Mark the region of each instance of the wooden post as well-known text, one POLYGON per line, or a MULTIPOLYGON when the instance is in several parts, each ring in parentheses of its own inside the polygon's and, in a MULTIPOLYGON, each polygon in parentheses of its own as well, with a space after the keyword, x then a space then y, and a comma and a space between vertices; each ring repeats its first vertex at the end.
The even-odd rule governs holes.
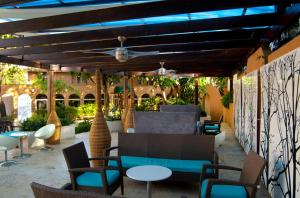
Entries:
POLYGON ((195 85, 194 100, 194 104, 197 105, 198 105, 199 101, 199 94, 198 96, 199 92, 198 94, 199 90, 198 85, 198 81, 199 80, 195 79, 195 85))
POLYGON ((61 123, 59 118, 57 115, 55 105, 56 107, 55 98, 55 92, 53 82, 54 75, 54 71, 48 71, 48 105, 47 103, 48 109, 48 118, 47 123, 50 124, 55 124, 55 132, 47 141, 48 144, 58 144, 60 143, 61 131, 61 123))
MULTIPOLYGON (((100 69, 97 69, 96 72, 96 114, 92 125, 89 133, 89 137, 91 156, 94 158, 98 157, 102 157, 104 149, 109 148, 111 145, 111 136, 105 119, 102 111, 101 98, 101 73, 100 69)), ((99 161, 92 161, 93 167, 99 167, 103 165, 103 162, 99 161)))
POLYGON ((110 99, 109 94, 108 88, 109 90, 109 85, 107 81, 107 77, 104 77, 103 74, 101 74, 102 78, 102 80, 104 88, 104 108, 105 106, 104 110, 104 114, 107 118, 108 115, 109 109, 109 103, 110 99))
POLYGON ((130 80, 130 102, 126 117, 124 125, 124 132, 126 133, 128 128, 132 128, 134 127, 133 120, 134 104, 134 94, 133 81, 133 77, 131 77, 130 80))
POLYGON ((123 80, 123 103, 122 116, 121 121, 122 119, 122 126, 124 130, 125 124, 126 116, 128 109, 128 95, 127 88, 128 76, 126 75, 124 75, 123 80))

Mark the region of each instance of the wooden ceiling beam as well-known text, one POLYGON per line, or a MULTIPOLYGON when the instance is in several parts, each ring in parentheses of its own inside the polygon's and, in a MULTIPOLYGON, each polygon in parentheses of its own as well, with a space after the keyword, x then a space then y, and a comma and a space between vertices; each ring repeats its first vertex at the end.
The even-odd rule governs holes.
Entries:
MULTIPOLYGON (((242 48, 237 48, 241 51, 238 52, 225 54, 226 53, 220 53, 220 55, 213 50, 212 52, 202 53, 176 53, 164 54, 148 56, 144 56, 135 58, 128 61, 129 62, 136 62, 140 61, 140 63, 144 63, 149 61, 153 61, 157 62, 167 60, 171 58, 176 58, 176 60, 180 61, 180 59, 192 59, 194 58, 201 59, 213 58, 218 56, 226 58, 235 58, 242 59, 243 55, 248 54, 246 53, 250 50, 246 48, 242 50, 240 49, 242 48)), ((95 62, 104 63, 118 63, 118 62, 114 57, 108 56, 110 57, 101 57, 79 58, 67 59, 57 60, 53 60, 41 61, 41 63, 50 64, 69 64, 90 63, 97 63, 95 62)), ((234 48, 229 48, 232 49, 234 48)))
MULTIPOLYGON (((253 39, 237 39, 235 40, 226 40, 208 41, 200 42, 178 43, 170 43, 160 44, 158 43, 153 45, 133 46, 127 46, 128 50, 147 51, 155 51, 166 52, 175 51, 173 52, 180 51, 203 50, 217 49, 232 48, 250 48, 256 46, 257 40, 253 39)), ((93 51, 86 51, 89 50, 98 50, 98 52, 115 49, 114 48, 120 45, 112 45, 110 40, 107 42, 96 42, 88 43, 56 45, 44 47, 44 46, 39 47, 23 48, 8 49, 4 50, 0 50, 0 55, 9 56, 37 54, 49 53, 66 52, 80 52, 85 51, 88 53, 96 53, 93 51)))
MULTIPOLYGON (((14 58, 17 58, 27 60, 43 61, 48 60, 66 60, 80 58, 93 58, 99 57, 97 58, 106 57, 111 57, 110 55, 92 52, 82 53, 84 52, 66 52, 62 53, 58 53, 42 54, 38 54, 19 56, 14 56, 14 58)), ((234 53, 235 54, 241 52, 247 52, 250 50, 247 48, 228 48, 224 49, 214 49, 207 51, 194 51, 196 50, 180 52, 183 54, 188 54, 192 53, 199 54, 207 54, 211 53, 222 54, 226 55, 234 53)))
POLYGON ((29 2, 35 1, 37 0, 1 0, 0 2, 0 6, 13 6, 19 4, 21 4, 29 2))
MULTIPOLYGON (((86 41, 91 41, 107 39, 114 39, 121 35, 127 37, 136 37, 169 34, 174 34, 192 32, 217 30, 226 29, 237 30, 244 27, 265 26, 278 25, 277 20, 277 14, 265 14, 261 15, 254 15, 235 17, 230 17, 211 19, 167 23, 147 25, 113 28, 87 31, 83 31, 68 33, 50 35, 46 35, 0 40, 0 48, 27 46, 64 43, 86 41)), ((201 33, 200 39, 204 39, 210 36, 215 37, 222 34, 218 32, 208 32, 204 33, 201 33)), ((228 34, 223 32, 221 33, 228 34)))
POLYGON ((276 2, 281 3, 280 0, 275 1, 265 0, 240 0, 238 3, 234 0, 219 1, 215 0, 206 0, 202 1, 194 0, 190 0, 187 2, 180 0, 167 0, 165 1, 153 2, 138 4, 132 4, 114 7, 98 9, 96 10, 79 12, 45 17, 31 19, 11 22, 4 23, 0 24, 0 34, 10 34, 14 33, 38 31, 43 30, 75 26, 83 24, 89 24, 102 22, 123 20, 141 18, 188 13, 206 11, 227 9, 236 8, 243 8, 259 6, 272 5, 276 2))
POLYGON ((19 65, 25 66, 32 67, 40 68, 49 69, 49 65, 47 64, 41 64, 37 62, 26 60, 14 58, 10 57, 0 56, 0 63, 3 62, 1 63, 6 63, 10 64, 19 65))

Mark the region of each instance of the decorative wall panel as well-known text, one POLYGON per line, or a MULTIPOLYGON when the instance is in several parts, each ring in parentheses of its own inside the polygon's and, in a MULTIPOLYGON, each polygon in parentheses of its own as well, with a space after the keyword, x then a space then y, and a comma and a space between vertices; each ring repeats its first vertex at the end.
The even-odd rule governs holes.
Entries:
POLYGON ((250 73, 243 77, 242 82, 242 117, 242 122, 241 133, 242 133, 240 142, 246 153, 247 153, 251 150, 255 152, 257 151, 257 106, 258 92, 258 88, 257 71, 253 71, 255 72, 250 73))
POLYGON ((300 136, 300 79, 299 75, 300 71, 300 50, 298 49, 287 54, 280 58, 275 60, 261 68, 261 75, 262 113, 260 141, 260 155, 268 161, 267 167, 264 172, 264 181, 272 197, 291 197, 293 198, 300 197, 300 175, 299 171, 300 165, 300 136))
POLYGON ((235 136, 236 136, 238 140, 240 140, 241 122, 241 102, 241 95, 242 91, 241 86, 241 80, 239 80, 238 81, 237 76, 234 76, 233 84, 234 90, 234 94, 233 98, 234 102, 234 124, 235 136))

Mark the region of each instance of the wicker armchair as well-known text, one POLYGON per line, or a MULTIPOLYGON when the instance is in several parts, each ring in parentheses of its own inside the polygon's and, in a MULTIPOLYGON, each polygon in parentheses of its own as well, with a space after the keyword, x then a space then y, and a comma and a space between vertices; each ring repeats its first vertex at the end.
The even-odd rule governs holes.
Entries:
POLYGON ((216 135, 220 133, 221 131, 221 124, 223 120, 223 116, 220 116, 219 120, 217 121, 209 120, 205 120, 203 126, 203 133, 209 135, 216 135))
POLYGON ((263 170, 266 164, 265 160, 254 152, 250 151, 247 156, 244 163, 243 169, 238 168, 229 166, 219 165, 204 165, 203 168, 200 181, 201 182, 200 191, 200 198, 222 197, 223 198, 255 198, 256 196, 257 189, 259 186, 263 170), (207 169, 214 169, 218 172, 217 170, 222 169, 235 171, 239 171, 241 172, 239 181, 228 180, 226 179, 208 178, 205 173, 207 169))
POLYGON ((72 189, 75 190, 89 190, 101 192, 105 194, 109 194, 109 195, 113 194, 116 189, 121 186, 121 193, 123 194, 124 191, 122 165, 121 167, 121 162, 120 158, 116 157, 88 158, 87 152, 83 142, 81 142, 66 148, 62 150, 68 167, 71 179, 72 189), (89 165, 91 160, 99 160, 104 161, 106 165, 110 161, 116 161, 118 166, 106 166, 93 168, 89 165))
POLYGON ((32 184, 31 182, 31 187, 33 191, 34 195, 35 198, 116 198, 118 197, 114 197, 97 193, 98 192, 75 191, 70 190, 58 189, 50 187, 33 182, 32 184))

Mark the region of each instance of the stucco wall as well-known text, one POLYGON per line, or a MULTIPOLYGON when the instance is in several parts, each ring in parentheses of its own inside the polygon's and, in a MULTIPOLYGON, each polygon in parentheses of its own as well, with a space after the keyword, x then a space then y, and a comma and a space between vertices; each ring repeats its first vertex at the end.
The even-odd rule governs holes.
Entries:
POLYGON ((207 94, 205 97, 205 111, 211 116, 212 120, 219 120, 220 117, 223 113, 223 107, 221 103, 221 96, 217 88, 211 85, 208 85, 207 88, 207 94))

